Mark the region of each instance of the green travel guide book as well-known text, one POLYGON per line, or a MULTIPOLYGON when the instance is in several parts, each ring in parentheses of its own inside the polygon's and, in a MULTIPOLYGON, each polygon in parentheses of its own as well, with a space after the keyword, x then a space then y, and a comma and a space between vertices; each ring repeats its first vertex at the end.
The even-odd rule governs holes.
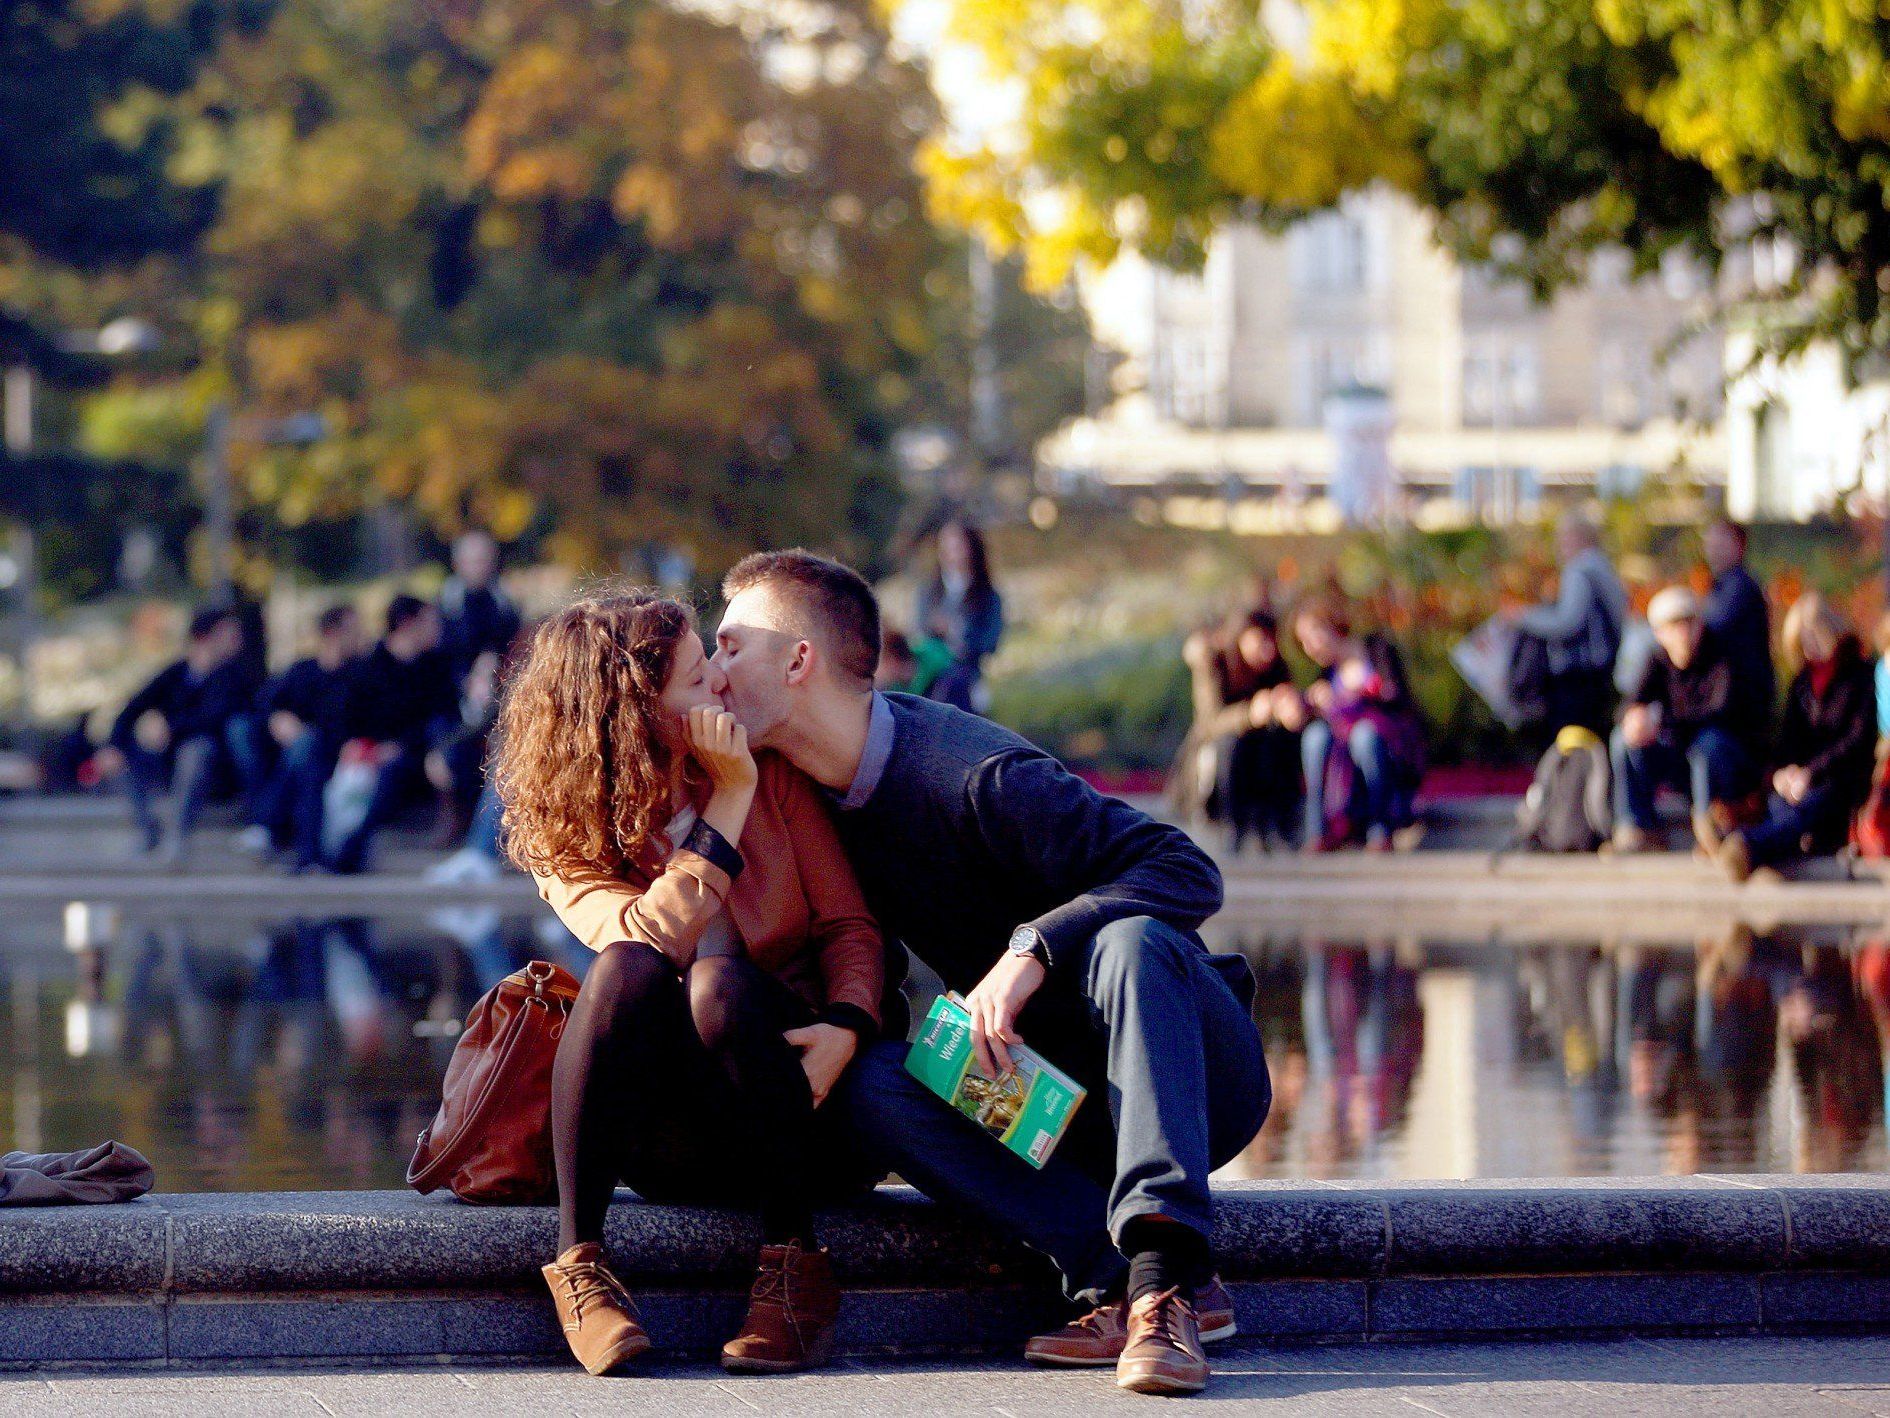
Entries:
POLYGON ((998 1138, 1004 1145, 1039 1169, 1048 1160, 1087 1091, 1032 1050, 1022 1045, 1009 1046, 1015 1069, 1008 1075, 994 1079, 976 1068, 969 1015, 956 995, 938 996, 908 1054, 906 1069, 928 1088, 998 1138))

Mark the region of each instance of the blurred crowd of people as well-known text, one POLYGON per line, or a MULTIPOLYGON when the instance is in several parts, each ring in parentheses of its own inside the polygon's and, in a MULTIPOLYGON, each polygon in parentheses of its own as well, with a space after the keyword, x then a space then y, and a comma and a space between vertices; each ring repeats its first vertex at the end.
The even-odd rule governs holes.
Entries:
MULTIPOLYGON (((1506 690, 1526 724, 1549 743, 1525 808, 1522 839, 1545 850, 1649 851, 1663 845, 1659 795, 1670 790, 1687 804, 1692 844, 1736 879, 1789 860, 1890 836, 1882 810, 1878 744, 1890 727, 1890 620, 1880 627, 1874 656, 1835 606, 1814 591, 1798 596, 1782 619, 1776 646, 1768 599, 1747 567, 1745 529, 1720 519, 1701 533, 1711 584, 1702 595, 1683 583, 1660 588, 1639 619, 1591 520, 1570 514, 1557 531, 1561 571, 1556 598, 1506 617, 1511 647, 1506 690), (1580 829, 1556 830, 1560 813, 1580 814, 1580 829), (1778 665, 1790 676, 1780 699, 1778 665)), ((1182 802, 1225 826, 1236 854, 1248 842, 1321 851, 1351 842, 1386 851, 1414 826, 1413 801, 1424 767, 1425 729, 1395 644, 1381 633, 1359 631, 1342 599, 1319 595, 1281 618, 1264 595, 1220 625, 1189 636, 1183 651, 1194 681, 1195 720, 1177 775, 1182 802), (1284 624, 1310 668, 1310 680, 1297 684, 1281 647, 1284 624)))
MULTIPOLYGON (((77 745, 87 780, 123 783, 144 854, 167 866, 185 864, 193 830, 212 800, 237 798, 244 818, 238 843, 252 857, 277 861, 291 873, 353 874, 367 869, 378 833, 396 819, 429 818, 433 846, 465 849, 443 870, 481 876, 497 870, 500 805, 486 783, 486 754, 504 674, 530 629, 499 580, 500 552, 491 535, 474 530, 454 542, 451 572, 435 601, 401 593, 389 602, 375 639, 352 604, 333 604, 317 618, 312 652, 270 675, 260 609, 244 602, 212 605, 192 615, 183 654, 136 692, 113 721, 103 746, 77 745)), ((880 687, 920 694, 980 714, 989 708, 983 668, 1004 634, 1004 613, 982 532, 968 521, 949 520, 937 531, 921 575, 912 630, 887 629, 879 674, 880 687)))
POLYGON ((290 872, 356 873, 366 869, 377 833, 405 812, 434 803, 440 843, 464 839, 482 796, 486 740, 494 720, 502 666, 520 639, 523 617, 498 580, 499 550, 490 535, 471 531, 452 546, 452 570, 436 602, 401 593, 388 604, 378 638, 371 640, 355 607, 337 603, 318 617, 314 652, 269 675, 260 611, 242 604, 207 607, 191 617, 183 656, 159 672, 126 703, 91 762, 99 777, 125 783, 144 852, 172 865, 182 864, 204 806, 216 796, 237 796, 245 818, 239 842, 252 856, 278 858, 290 872))

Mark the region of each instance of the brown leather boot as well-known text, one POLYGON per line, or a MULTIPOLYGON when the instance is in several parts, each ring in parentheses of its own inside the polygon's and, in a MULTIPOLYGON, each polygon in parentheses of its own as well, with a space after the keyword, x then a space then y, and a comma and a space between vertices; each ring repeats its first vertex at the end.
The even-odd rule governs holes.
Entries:
POLYGON ((1129 1307, 1127 1342, 1117 1365, 1117 1386, 1126 1390, 1155 1395, 1195 1393, 1204 1389, 1209 1373, 1191 1300, 1177 1286, 1144 1296, 1129 1307))
POLYGON ((575 1357, 593 1375, 607 1374, 629 1359, 652 1347, 627 1289, 603 1262, 601 1244, 587 1241, 571 1248, 541 1269, 551 1290, 564 1334, 575 1357))
POLYGON ((810 1252, 792 1242, 785 1246, 766 1245, 761 1249, 749 1307, 740 1332, 723 1347, 721 1362, 725 1370, 736 1372, 785 1372, 824 1365, 830 1360, 841 1295, 825 1247, 810 1252))

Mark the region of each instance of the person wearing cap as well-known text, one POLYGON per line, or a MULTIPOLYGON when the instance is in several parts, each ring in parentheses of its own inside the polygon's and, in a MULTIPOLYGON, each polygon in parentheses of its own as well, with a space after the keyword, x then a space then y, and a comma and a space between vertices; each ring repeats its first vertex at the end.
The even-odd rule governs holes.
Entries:
POLYGON ((1734 667, 1718 637, 1705 626, 1700 600, 1685 586, 1670 586, 1654 596, 1647 617, 1657 643, 1611 737, 1616 823, 1612 846, 1617 851, 1645 851, 1656 828, 1655 797, 1661 785, 1671 786, 1689 795, 1695 840, 1703 852, 1716 852, 1721 840, 1727 805, 1750 792, 1760 755, 1761 728, 1745 695, 1738 693, 1734 667))

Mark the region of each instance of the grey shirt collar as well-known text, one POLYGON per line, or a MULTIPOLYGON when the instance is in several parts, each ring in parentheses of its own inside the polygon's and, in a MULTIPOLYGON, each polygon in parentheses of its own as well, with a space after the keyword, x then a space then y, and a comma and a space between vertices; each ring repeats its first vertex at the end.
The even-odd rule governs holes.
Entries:
POLYGON ((894 745, 895 727, 893 712, 886 697, 875 690, 872 697, 867 734, 861 758, 852 781, 844 794, 832 793, 839 810, 850 811, 862 807, 869 801, 882 779, 894 745))

